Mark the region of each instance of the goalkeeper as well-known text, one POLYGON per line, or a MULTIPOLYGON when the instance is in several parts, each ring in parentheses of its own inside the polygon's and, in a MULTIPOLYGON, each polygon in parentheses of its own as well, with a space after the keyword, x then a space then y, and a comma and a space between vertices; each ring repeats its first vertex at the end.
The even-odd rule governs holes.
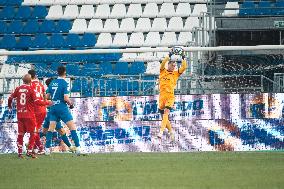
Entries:
POLYGON ((169 115, 170 111, 173 107, 175 99, 174 92, 174 90, 176 86, 177 81, 180 75, 185 71, 187 67, 187 63, 183 49, 179 48, 172 48, 168 55, 165 57, 160 66, 159 85, 160 92, 159 99, 159 109, 162 116, 162 121, 160 129, 160 131, 157 137, 161 140, 164 131, 166 127, 167 128, 170 135, 172 141, 174 141, 174 135, 173 133, 171 124, 169 120, 169 115), (176 69, 175 69, 177 65, 175 60, 171 56, 175 54, 176 55, 180 55, 182 58, 182 63, 180 68, 176 69), (166 63, 168 63, 167 68, 166 70, 166 63))

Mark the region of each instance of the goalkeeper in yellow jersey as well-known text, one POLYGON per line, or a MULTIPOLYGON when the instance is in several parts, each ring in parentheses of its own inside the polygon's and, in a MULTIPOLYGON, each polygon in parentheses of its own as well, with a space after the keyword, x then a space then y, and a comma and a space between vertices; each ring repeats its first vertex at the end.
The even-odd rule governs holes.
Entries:
POLYGON ((183 49, 179 47, 176 47, 172 48, 168 55, 165 57, 160 66, 159 85, 160 92, 159 99, 159 109, 161 113, 162 117, 162 121, 159 133, 157 137, 158 137, 160 140, 166 127, 171 137, 171 140, 174 141, 174 133, 173 133, 171 124, 169 120, 169 115, 170 111, 173 107, 175 101, 174 90, 176 87, 177 81, 180 75, 185 71, 187 67, 187 63, 183 49), (176 55, 180 55, 182 58, 182 63, 180 68, 176 69, 175 69, 177 65, 175 60, 171 58, 173 57, 171 56, 175 54, 176 55), (166 64, 167 62, 168 64, 167 69, 165 68, 166 64))

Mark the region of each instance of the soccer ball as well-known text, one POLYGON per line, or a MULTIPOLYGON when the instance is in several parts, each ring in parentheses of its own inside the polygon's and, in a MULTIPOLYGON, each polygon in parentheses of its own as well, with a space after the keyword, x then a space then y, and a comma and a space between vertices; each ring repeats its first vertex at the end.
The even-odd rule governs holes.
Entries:
POLYGON ((180 47, 173 47, 172 50, 173 54, 182 56, 183 52, 183 49, 180 47))

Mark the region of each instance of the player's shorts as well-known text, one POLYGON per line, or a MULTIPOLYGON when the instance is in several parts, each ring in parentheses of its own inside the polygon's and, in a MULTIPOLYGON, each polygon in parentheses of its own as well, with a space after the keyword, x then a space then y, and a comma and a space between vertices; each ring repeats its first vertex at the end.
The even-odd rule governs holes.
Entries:
POLYGON ((18 118, 18 133, 33 133, 35 131, 36 125, 36 119, 34 118, 18 118))
POLYGON ((164 110, 165 108, 169 108, 169 109, 173 108, 175 100, 175 98, 174 94, 168 94, 166 95, 160 95, 159 98, 159 108, 160 110, 164 110))
MULTIPOLYGON (((46 117, 44 121, 43 128, 44 128, 48 129, 50 124, 50 113, 48 112, 46 117)), ((64 127, 62 126, 60 121, 56 123, 56 128, 54 129, 59 130, 64 127)))
POLYGON ((46 116, 46 112, 41 112, 43 113, 35 114, 36 120, 36 125, 37 133, 41 127, 43 122, 44 122, 46 116))
POLYGON ((59 122, 61 120, 65 123, 69 122, 69 121, 73 120, 73 118, 71 114, 69 109, 66 104, 59 104, 57 105, 53 105, 50 109, 50 121, 54 121, 59 122))

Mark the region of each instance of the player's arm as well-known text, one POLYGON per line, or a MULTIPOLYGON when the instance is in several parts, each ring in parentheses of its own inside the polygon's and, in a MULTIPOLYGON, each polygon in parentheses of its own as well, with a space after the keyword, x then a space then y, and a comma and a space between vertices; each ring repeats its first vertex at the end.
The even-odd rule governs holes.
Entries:
POLYGON ((165 69, 165 66, 166 64, 170 59, 173 54, 173 49, 171 49, 169 53, 162 61, 162 62, 160 66, 160 71, 165 69))
POLYGON ((69 87, 67 81, 66 84, 64 87, 64 100, 69 106, 71 110, 74 106, 73 103, 70 98, 69 95, 70 91, 69 93, 69 87))
POLYGON ((18 90, 18 88, 16 88, 14 92, 9 96, 8 101, 8 107, 11 111, 12 107, 12 102, 15 97, 16 99, 16 94, 18 90))
POLYGON ((53 103, 50 101, 42 100, 38 98, 37 99, 36 92, 33 90, 31 90, 31 93, 32 99, 34 103, 35 104, 41 106, 51 105, 53 103))
POLYGON ((180 75, 185 71, 187 67, 187 63, 186 58, 184 53, 183 51, 182 57, 182 61, 181 66, 178 70, 179 75, 180 75))

